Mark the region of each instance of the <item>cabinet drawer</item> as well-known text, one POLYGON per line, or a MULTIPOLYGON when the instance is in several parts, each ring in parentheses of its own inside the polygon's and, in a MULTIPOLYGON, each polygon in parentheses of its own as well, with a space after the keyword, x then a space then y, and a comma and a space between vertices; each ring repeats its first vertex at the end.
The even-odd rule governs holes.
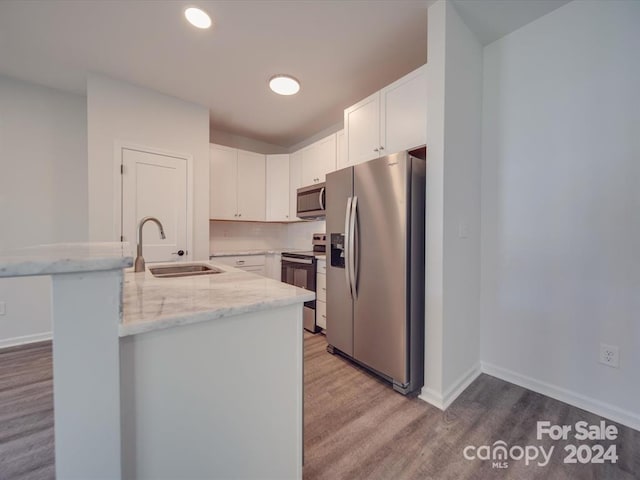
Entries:
POLYGON ((213 263, 219 263, 224 265, 228 265, 240 268, 242 267, 259 266, 264 266, 266 262, 265 261, 265 255, 240 255, 238 256, 234 256, 214 257, 212 260, 213 263))
POLYGON ((316 296, 318 301, 326 302, 326 275, 324 274, 318 273, 316 283, 316 296))
POLYGON ((316 303, 316 324, 324 330, 326 330, 326 302, 317 300, 316 303))
POLYGON ((266 271, 265 266, 238 266, 237 268, 241 269, 247 272, 250 272, 255 273, 262 276, 266 276, 266 271))
POLYGON ((318 260, 317 263, 317 273, 320 274, 326 274, 326 260, 318 260))

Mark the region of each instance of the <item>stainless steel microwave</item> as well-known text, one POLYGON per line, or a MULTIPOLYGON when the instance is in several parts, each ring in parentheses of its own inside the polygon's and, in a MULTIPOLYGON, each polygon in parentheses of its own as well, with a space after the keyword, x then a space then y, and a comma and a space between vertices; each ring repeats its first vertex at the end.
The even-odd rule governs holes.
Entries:
POLYGON ((326 203, 325 198, 325 184, 324 182, 297 189, 297 217, 305 219, 316 219, 325 217, 325 207, 326 203))

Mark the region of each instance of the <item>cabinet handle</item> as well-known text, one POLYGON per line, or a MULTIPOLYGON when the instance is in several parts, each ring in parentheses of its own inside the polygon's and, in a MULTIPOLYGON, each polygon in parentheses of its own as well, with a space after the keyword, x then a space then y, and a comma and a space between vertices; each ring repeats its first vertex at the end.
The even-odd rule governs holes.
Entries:
POLYGON ((322 290, 325 291, 326 291, 326 288, 323 287, 322 290))
POLYGON ((238 214, 238 217, 241 217, 241 214, 238 214))
POLYGON ((238 260, 237 259, 236 264, 241 265, 242 265, 246 262, 243 260, 238 260))
POLYGON ((379 148, 374 148, 373 151, 375 152, 379 152, 379 148))
POLYGON ((324 314, 321 316, 326 319, 326 315, 324 314))
POLYGON ((384 148, 385 147, 381 146, 379 148, 380 151, 384 150, 384 148))

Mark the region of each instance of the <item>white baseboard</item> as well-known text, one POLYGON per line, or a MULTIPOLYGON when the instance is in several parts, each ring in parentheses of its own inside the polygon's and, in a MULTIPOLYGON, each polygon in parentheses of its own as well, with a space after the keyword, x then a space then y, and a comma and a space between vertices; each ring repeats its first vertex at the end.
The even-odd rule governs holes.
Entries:
POLYGON ((422 388, 419 398, 442 410, 446 410, 465 389, 481 374, 480 364, 478 363, 455 381, 453 385, 449 387, 445 393, 441 394, 432 389, 425 387, 422 388))
POLYGON ((609 404, 557 386, 521 374, 486 362, 481 362, 481 372, 487 374, 530 390, 547 396, 606 418, 636 430, 640 430, 640 416, 636 413, 624 410, 609 404))
POLYGON ((21 345, 38 342, 50 340, 52 339, 52 332, 45 332, 43 333, 35 334, 9 338, 5 339, 0 339, 0 349, 21 345))
POLYGON ((422 387, 421 392, 418 396, 420 399, 432 405, 441 410, 444 410, 444 406, 443 397, 436 391, 426 387, 422 387))

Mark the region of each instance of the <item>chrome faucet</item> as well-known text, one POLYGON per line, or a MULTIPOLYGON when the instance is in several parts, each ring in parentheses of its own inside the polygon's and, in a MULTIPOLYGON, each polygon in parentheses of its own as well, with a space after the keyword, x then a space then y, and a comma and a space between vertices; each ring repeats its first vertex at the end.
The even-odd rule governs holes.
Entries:
POLYGON ((144 224, 149 221, 155 222, 159 227, 161 239, 165 239, 166 238, 163 227, 161 223, 157 218, 148 216, 141 219, 138 226, 137 255, 135 261, 134 272, 145 272, 145 261, 143 257, 143 235, 142 233, 144 224))

